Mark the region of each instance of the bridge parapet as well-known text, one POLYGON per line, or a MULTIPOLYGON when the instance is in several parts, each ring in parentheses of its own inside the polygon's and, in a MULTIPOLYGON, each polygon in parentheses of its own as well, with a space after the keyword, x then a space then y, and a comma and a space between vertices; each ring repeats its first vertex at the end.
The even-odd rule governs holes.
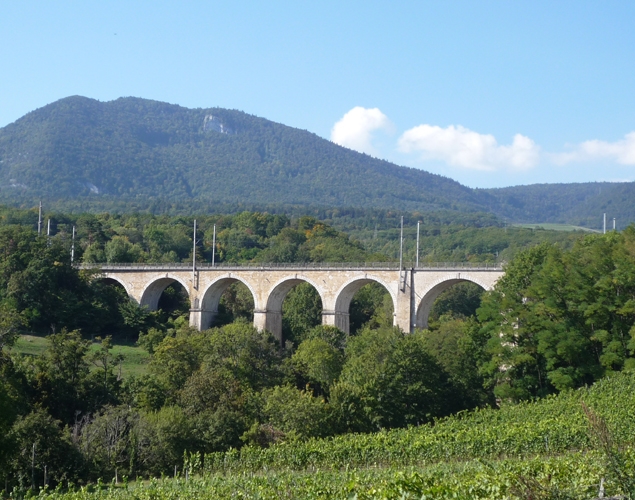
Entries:
MULTIPOLYGON (((214 265, 210 263, 197 263, 196 269, 200 271, 223 270, 326 270, 358 270, 362 269, 377 270, 399 270, 399 262, 359 263, 246 263, 242 264, 226 263, 218 263, 214 265)), ((155 270, 180 271, 192 270, 192 263, 85 263, 77 266, 82 269, 98 269, 106 271, 124 270, 130 271, 136 270, 143 271, 155 270)), ((458 270, 483 270, 487 271, 496 270, 502 271, 504 263, 440 262, 442 263, 420 263, 416 268, 413 263, 403 263, 403 269, 418 271, 445 270, 449 271, 458 270)))

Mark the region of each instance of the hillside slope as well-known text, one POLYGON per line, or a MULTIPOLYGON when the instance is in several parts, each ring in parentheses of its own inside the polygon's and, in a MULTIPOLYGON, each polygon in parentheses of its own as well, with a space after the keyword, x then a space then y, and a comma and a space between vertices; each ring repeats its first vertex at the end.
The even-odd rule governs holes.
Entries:
POLYGON ((608 220, 607 224, 611 227, 613 217, 617 218, 618 227, 623 228, 635 219, 635 183, 620 183, 597 182, 593 183, 542 184, 478 190, 481 202, 490 211, 517 222, 545 222, 566 223, 593 228, 600 229, 602 224, 602 214, 607 213, 608 220))
POLYGON ((107 103, 75 96, 60 100, 30 113, 0 130, 0 200, 11 202, 43 198, 49 200, 77 197, 107 197, 131 200, 196 200, 219 203, 283 204, 396 208, 415 210, 455 209, 474 210, 479 207, 476 192, 452 180, 420 170, 402 167, 338 146, 313 134, 239 112, 223 109, 188 109, 174 105, 136 98, 123 98, 107 103))

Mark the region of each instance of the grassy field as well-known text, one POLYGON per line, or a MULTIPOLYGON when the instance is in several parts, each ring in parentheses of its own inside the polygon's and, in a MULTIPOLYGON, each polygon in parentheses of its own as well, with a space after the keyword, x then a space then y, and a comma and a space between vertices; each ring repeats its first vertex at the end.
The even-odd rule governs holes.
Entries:
MULTIPOLYGON (((113 355, 119 354, 123 355, 123 361, 121 365, 121 372, 123 377, 134 375, 139 376, 147 373, 147 366, 150 360, 150 356, 145 350, 130 343, 114 343, 112 351, 113 355)), ((41 355, 45 350, 47 346, 47 342, 46 338, 42 336, 26 335, 21 335, 13 348, 13 351, 24 355, 37 356, 41 355)), ((98 343, 93 343, 90 348, 96 350, 98 346, 98 343)))
POLYGON ((518 227, 530 229, 539 229, 559 231, 580 231, 594 233, 600 233, 600 231, 583 227, 566 224, 548 223, 528 223, 524 224, 512 224, 513 227, 518 227))

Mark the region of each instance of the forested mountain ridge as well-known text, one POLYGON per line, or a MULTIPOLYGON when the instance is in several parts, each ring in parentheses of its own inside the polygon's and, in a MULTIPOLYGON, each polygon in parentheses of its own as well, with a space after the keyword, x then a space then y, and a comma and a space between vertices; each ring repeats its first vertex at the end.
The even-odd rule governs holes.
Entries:
POLYGON ((598 229, 601 228, 602 213, 606 212, 609 220, 616 216, 619 228, 624 228, 635 219, 635 183, 592 182, 594 183, 543 184, 479 190, 483 202, 492 212, 517 222, 546 222, 566 223, 598 229))
POLYGON ((218 108, 192 109, 160 102, 130 97, 104 102, 73 95, 47 105, 0 129, 0 202, 31 207, 41 199, 50 206, 67 211, 127 211, 146 210, 157 213, 238 212, 246 209, 283 212, 330 207, 400 210, 423 213, 442 211, 460 214, 486 212, 517 222, 558 222, 600 228, 602 212, 616 218, 621 229, 635 219, 635 183, 615 183, 541 184, 494 189, 472 189, 448 178, 416 169, 400 166, 339 146, 312 133, 276 123, 238 111, 218 108))
POLYGON ((476 194, 470 189, 450 179, 415 169, 401 167, 336 145, 311 133, 231 110, 221 109, 188 109, 174 105, 136 98, 121 98, 107 103, 75 96, 60 100, 30 113, 0 130, 0 197, 5 201, 35 200, 40 197, 50 200, 73 197, 110 198, 129 200, 198 200, 211 203, 292 204, 319 206, 347 206, 396 208, 416 210, 454 209, 475 210, 478 206, 476 194))

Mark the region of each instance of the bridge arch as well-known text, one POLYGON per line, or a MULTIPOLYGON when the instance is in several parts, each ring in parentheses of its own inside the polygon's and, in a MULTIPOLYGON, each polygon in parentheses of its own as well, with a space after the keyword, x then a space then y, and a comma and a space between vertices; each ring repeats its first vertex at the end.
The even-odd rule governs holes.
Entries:
POLYGON ((461 273, 458 275, 449 275, 436 281, 424 291, 422 295, 416 310, 416 315, 415 324, 416 328, 427 328, 429 316, 435 301, 442 293, 456 284, 464 282, 470 282, 479 286, 485 291, 491 288, 489 284, 468 274, 461 273))
POLYGON ((136 302, 135 298, 131 292, 131 288, 129 284, 125 281, 119 277, 106 275, 96 276, 95 280, 102 282, 106 284, 113 284, 121 286, 126 292, 130 299, 136 302))
MULTIPOLYGON (((241 283, 249 289, 254 301, 254 308, 258 310, 257 297, 254 288, 249 282, 239 277, 232 276, 228 274, 215 279, 204 291, 202 299, 200 303, 200 310, 201 314, 200 321, 200 329, 203 330, 209 328, 218 313, 218 309, 222 296, 229 286, 235 283, 241 283)), ((197 304, 194 304, 194 309, 198 309, 197 304)))
POLYGON ((286 277, 281 279, 273 285, 268 294, 266 300, 266 315, 265 328, 270 332, 281 342, 283 342, 282 333, 282 305, 288 293, 296 286, 302 283, 308 283, 316 290, 322 302, 322 307, 324 307, 325 301, 324 292, 318 284, 313 280, 305 276, 296 274, 297 275, 286 277))
POLYGON ((350 304, 356 293, 365 285, 373 283, 377 283, 383 286, 390 295, 393 305, 393 311, 397 312, 397 299, 394 292, 390 286, 381 279, 374 276, 365 275, 367 276, 353 278, 347 281, 336 293, 335 305, 333 313, 334 315, 334 325, 341 330, 348 334, 350 333, 350 304))
POLYGON ((153 280, 146 284, 141 294, 140 305, 146 307, 150 310, 153 311, 157 310, 159 301, 164 290, 170 285, 176 282, 180 284, 188 295, 189 299, 189 287, 180 277, 173 276, 166 275, 153 280))

